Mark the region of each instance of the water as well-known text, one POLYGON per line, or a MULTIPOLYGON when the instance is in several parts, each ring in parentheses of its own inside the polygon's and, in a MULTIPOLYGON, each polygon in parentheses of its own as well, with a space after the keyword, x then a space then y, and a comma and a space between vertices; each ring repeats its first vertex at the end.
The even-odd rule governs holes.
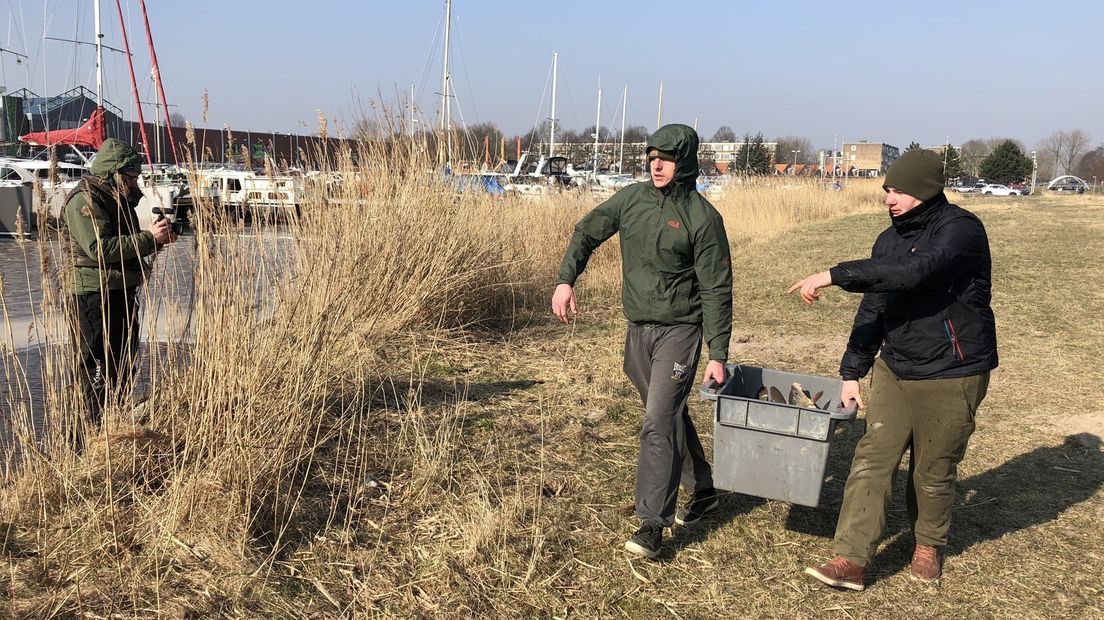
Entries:
MULTIPOLYGON (((61 308, 44 306, 43 287, 55 287, 66 278, 52 275, 63 256, 61 244, 56 240, 44 242, 0 239, 0 272, 4 275, 0 294, 0 376, 4 379, 0 384, 0 450, 11 445, 13 428, 31 428, 39 438, 45 425, 46 395, 45 377, 55 377, 58 382, 65 373, 45 373, 46 365, 71 360, 71 346, 61 308), (46 255, 47 277, 43 278, 42 253, 46 255)), ((193 336, 192 315, 195 298, 195 266, 198 251, 219 258, 228 250, 260 258, 268 265, 290 265, 289 253, 294 251, 292 240, 283 227, 248 228, 223 235, 205 235, 205 245, 201 246, 194 235, 183 235, 177 242, 164 247, 155 257, 151 274, 138 294, 142 323, 135 393, 148 392, 151 379, 150 350, 190 345, 193 336)), ((282 271, 252 273, 254 281, 248 290, 256 297, 257 313, 271 313, 276 300, 269 294, 273 278, 280 277, 282 271)), ((51 298, 61 297, 61 291, 55 291, 51 298)))

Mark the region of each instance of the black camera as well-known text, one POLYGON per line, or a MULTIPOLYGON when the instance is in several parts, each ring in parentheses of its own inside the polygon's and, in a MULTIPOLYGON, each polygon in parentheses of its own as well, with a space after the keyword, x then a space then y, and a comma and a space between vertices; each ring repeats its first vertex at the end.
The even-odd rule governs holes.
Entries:
POLYGON ((180 236, 190 228, 190 223, 188 216, 190 209, 190 205, 178 204, 174 208, 166 209, 159 207, 153 207, 151 210, 153 215, 157 216, 155 221, 161 221, 167 219, 167 215, 175 215, 175 219, 169 223, 174 236, 180 236))

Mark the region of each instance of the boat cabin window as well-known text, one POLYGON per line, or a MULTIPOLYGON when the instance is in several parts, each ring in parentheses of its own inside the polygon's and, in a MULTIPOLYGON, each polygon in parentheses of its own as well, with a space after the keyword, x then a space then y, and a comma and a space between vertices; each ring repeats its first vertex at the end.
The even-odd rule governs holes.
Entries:
POLYGON ((13 169, 9 167, 2 167, 0 170, 0 181, 21 181, 21 177, 18 172, 13 169))
POLYGON ((226 179, 226 190, 235 192, 241 191, 242 187, 241 180, 236 178, 226 179))

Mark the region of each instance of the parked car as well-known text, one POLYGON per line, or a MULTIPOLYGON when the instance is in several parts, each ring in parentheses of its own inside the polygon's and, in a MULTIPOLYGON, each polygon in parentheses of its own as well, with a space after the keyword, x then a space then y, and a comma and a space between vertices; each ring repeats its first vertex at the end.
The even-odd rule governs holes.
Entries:
POLYGON ((1008 185, 1010 189, 1018 191, 1020 195, 1024 195, 1028 193, 1028 189, 1026 185, 1022 183, 1013 183, 1008 185))
POLYGON ((986 184, 981 188, 980 193, 984 195, 1001 196, 1018 196, 1022 195, 1022 191, 1010 188, 1002 184, 986 184))

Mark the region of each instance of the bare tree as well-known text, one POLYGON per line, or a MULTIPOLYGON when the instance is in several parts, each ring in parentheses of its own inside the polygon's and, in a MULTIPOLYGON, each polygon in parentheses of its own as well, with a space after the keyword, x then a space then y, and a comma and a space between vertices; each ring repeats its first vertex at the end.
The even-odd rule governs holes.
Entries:
POLYGON ((1039 162, 1040 174, 1045 177, 1055 177, 1063 174, 1061 164, 1061 156, 1065 148, 1065 132, 1061 131, 1055 131, 1036 144, 1036 150, 1039 155, 1039 162), (1051 174, 1042 174, 1044 170, 1051 174))
POLYGON ((170 123, 174 127, 184 127, 187 121, 186 117, 180 112, 176 111, 170 113, 169 118, 170 123))
POLYGON ((1090 140, 1089 135, 1078 128, 1067 133, 1066 149, 1061 160, 1063 168, 1068 172, 1073 171, 1078 159, 1087 148, 1090 140))
POLYGON ((1079 129, 1069 131, 1055 131, 1040 141, 1036 146, 1036 150, 1046 155, 1040 160, 1040 169, 1053 163, 1054 167, 1053 177, 1068 174, 1072 171, 1078 159, 1089 145, 1089 135, 1079 129))
POLYGON ((462 151, 464 158, 477 162, 489 162, 493 165, 497 160, 503 135, 495 124, 491 122, 483 122, 467 126, 460 135, 463 144, 462 151))
POLYGON ((963 167, 968 174, 973 177, 977 177, 981 162, 989 155, 991 149, 985 140, 976 138, 965 141, 960 147, 960 155, 963 167))
POLYGON ((634 143, 645 142, 649 134, 646 127, 637 125, 638 126, 630 126, 625 128, 624 139, 626 143, 634 143))
POLYGON ((715 132, 709 142, 737 142, 739 139, 732 128, 726 125, 723 125, 715 132))
POLYGON ((796 157, 796 163, 804 164, 816 162, 816 153, 813 148, 811 141, 807 137, 793 135, 776 138, 777 145, 775 150, 778 163, 793 163, 796 157), (798 151, 795 155, 794 151, 798 151))

